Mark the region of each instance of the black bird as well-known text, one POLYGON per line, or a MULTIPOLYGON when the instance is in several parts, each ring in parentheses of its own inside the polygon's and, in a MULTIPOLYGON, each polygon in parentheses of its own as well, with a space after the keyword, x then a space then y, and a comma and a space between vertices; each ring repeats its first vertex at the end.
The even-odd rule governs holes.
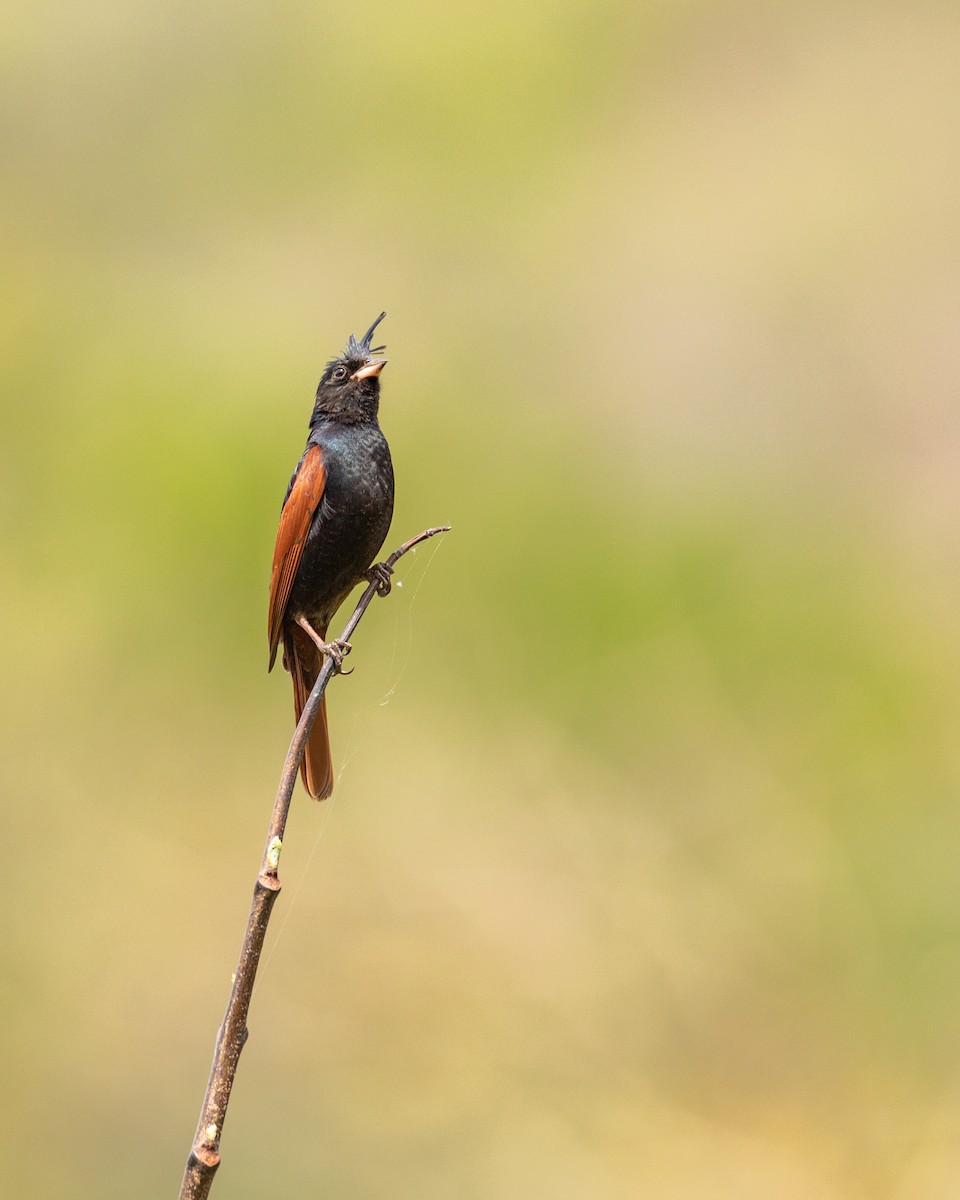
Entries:
MULTIPOLYGON (((378 423, 380 374, 387 360, 376 356, 386 347, 371 348, 372 335, 386 314, 382 312, 360 342, 351 334, 343 354, 327 364, 318 386, 306 446, 293 474, 284 499, 273 559, 268 619, 271 671, 282 638, 284 667, 292 673, 297 721, 316 680, 326 653, 334 657, 338 671, 349 645, 338 641, 326 642, 328 623, 356 584, 376 576, 388 588, 388 575, 371 565, 385 538, 391 522, 394 502, 394 478, 390 451, 378 423)), ((334 790, 325 698, 308 742, 301 770, 305 787, 312 797, 323 800, 334 790)))

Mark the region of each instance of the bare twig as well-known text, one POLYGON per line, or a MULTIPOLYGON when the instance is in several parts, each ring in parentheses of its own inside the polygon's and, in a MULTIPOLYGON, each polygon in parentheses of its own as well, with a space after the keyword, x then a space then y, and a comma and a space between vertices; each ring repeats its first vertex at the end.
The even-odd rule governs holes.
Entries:
MULTIPOLYGON (((203 1200, 209 1193, 220 1160, 219 1145, 239 1057, 248 1035, 246 1023, 251 997, 272 907, 281 889, 277 868, 292 794, 304 750, 322 698, 336 665, 332 658, 328 655, 301 715, 284 762, 244 938, 224 1018, 218 1032, 211 1072, 180 1191, 180 1200, 203 1200)), ((341 636, 347 642, 376 594, 387 594, 382 579, 374 576, 359 600, 341 636)), ((389 568, 419 543, 450 528, 446 526, 427 529, 395 550, 385 562, 389 568)))

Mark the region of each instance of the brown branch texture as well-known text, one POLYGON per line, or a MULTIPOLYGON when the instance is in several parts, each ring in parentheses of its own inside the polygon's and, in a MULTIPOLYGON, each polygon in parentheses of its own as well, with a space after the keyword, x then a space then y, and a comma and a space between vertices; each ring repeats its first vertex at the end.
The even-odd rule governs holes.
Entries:
MULTIPOLYGON (((218 1031, 212 1066, 196 1130, 180 1190, 180 1200, 205 1200, 220 1162, 220 1140, 240 1055, 248 1035, 247 1019, 254 983, 273 905, 281 889, 278 865, 289 807, 304 749, 323 695, 336 667, 332 658, 327 656, 295 730, 282 770, 242 946, 223 1021, 218 1031)), ((383 584, 375 577, 362 594, 340 638, 347 642, 376 594, 386 594, 383 584)), ((398 560, 420 543, 451 527, 431 527, 404 543, 387 558, 386 566, 392 569, 398 560)))

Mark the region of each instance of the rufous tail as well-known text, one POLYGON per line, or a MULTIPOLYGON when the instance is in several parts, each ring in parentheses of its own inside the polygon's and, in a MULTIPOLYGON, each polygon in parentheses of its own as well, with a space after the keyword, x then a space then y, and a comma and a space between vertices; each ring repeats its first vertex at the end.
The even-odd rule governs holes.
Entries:
MULTIPOLYGON (((284 631, 285 658, 293 679, 296 721, 298 722, 321 669, 324 657, 305 632, 300 627, 284 631)), ((301 767, 301 775, 305 788, 314 799, 321 800, 331 795, 334 782, 326 713, 326 697, 324 696, 307 744, 301 767)), ((325 641, 326 628, 316 630, 325 641)))

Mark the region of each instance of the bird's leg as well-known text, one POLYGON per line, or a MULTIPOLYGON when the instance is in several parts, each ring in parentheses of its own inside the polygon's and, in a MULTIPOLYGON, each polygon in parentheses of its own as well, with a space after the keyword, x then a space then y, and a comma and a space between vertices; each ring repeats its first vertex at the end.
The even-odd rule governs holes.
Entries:
POLYGON ((295 618, 297 623, 304 630, 320 651, 333 659, 335 674, 349 674, 353 671, 345 671, 342 666, 342 660, 352 649, 350 643, 341 639, 334 639, 326 644, 320 636, 304 616, 300 615, 295 618))
POLYGON ((391 589, 391 577, 393 573, 393 567, 386 562, 374 563, 362 576, 369 583, 376 583, 376 593, 382 597, 388 595, 391 589))

